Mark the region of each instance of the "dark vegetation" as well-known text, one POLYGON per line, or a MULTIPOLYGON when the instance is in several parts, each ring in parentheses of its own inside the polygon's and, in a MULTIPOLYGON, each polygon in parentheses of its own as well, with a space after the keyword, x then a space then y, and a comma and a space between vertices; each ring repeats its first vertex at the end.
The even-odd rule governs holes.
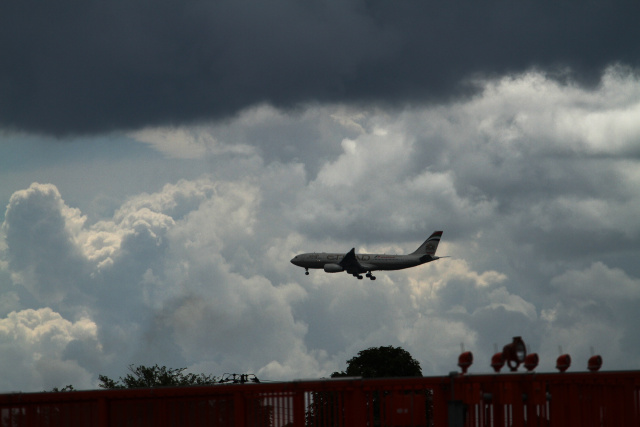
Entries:
POLYGON ((347 367, 346 371, 340 372, 334 372, 330 377, 344 377, 359 376, 365 378, 398 377, 410 377, 423 376, 419 362, 412 357, 410 353, 400 347, 386 346, 375 347, 360 351, 356 356, 347 361, 347 367))
MULTIPOLYGON (((359 351, 358 355, 348 360, 346 371, 332 373, 331 378, 346 377, 376 378, 383 377, 409 377, 422 376, 421 368, 419 362, 412 357, 410 353, 400 347, 382 346, 359 351)), ((208 374, 185 373, 187 368, 169 368, 155 364, 154 366, 132 365, 128 367, 130 372, 117 380, 111 378, 105 375, 99 375, 99 387, 103 389, 152 388, 157 387, 207 385, 220 384, 228 381, 223 378, 208 374)), ((76 391, 72 384, 61 388, 55 387, 51 391, 55 392, 76 391)), ((255 378, 252 382, 259 382, 255 378)))
POLYGON ((149 367, 142 365, 138 366, 130 365, 129 368, 130 373, 116 381, 104 375, 99 375, 99 387, 105 389, 146 388, 176 386, 207 385, 212 385, 219 382, 219 378, 212 375, 202 374, 185 373, 186 368, 181 368, 175 369, 164 366, 160 366, 156 365, 149 367))
MULTIPOLYGON (((400 347, 380 346, 360 351, 357 355, 347 361, 346 371, 334 372, 331 378, 350 377, 372 378, 391 377, 422 377, 420 363, 412 357, 410 353, 400 347)), ((99 387, 103 389, 120 389, 214 385, 232 381, 232 380, 205 374, 186 373, 186 368, 169 368, 157 365, 152 366, 130 365, 128 374, 115 380, 105 375, 99 375, 99 387)), ((332 425, 344 425, 343 397, 338 393, 329 391, 311 392, 305 415, 307 426, 332 425)), ((392 391, 374 390, 369 397, 371 404, 370 410, 375 424, 379 424, 384 416, 383 409, 385 398, 389 397, 392 391)), ((424 402, 426 413, 426 419, 430 419, 431 407, 431 395, 429 391, 415 391, 413 395, 424 402)), ((259 413, 266 421, 263 425, 270 425, 272 408, 267 405, 259 413)), ((71 384, 61 388, 53 388, 52 392, 75 391, 71 384)), ((248 379, 248 375, 238 376, 243 380, 248 379)), ((247 381, 260 382, 256 379, 247 381)), ((241 380, 232 382, 246 382, 241 380)))

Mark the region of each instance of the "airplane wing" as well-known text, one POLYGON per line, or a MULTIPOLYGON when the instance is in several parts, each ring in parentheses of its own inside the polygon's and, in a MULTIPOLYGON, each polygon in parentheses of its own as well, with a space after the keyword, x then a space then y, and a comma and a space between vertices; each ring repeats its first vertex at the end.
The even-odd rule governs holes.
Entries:
POLYGON ((355 255, 355 248, 352 248, 343 258, 339 263, 344 269, 347 273, 352 274, 358 274, 369 271, 368 269, 360 263, 357 259, 355 255))

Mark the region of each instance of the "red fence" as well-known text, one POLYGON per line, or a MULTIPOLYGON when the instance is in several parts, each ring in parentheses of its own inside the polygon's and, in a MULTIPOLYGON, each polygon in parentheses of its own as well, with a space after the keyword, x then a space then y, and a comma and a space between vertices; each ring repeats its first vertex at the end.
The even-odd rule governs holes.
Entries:
POLYGON ((554 426, 569 427, 640 426, 640 371, 587 373, 464 375, 402 379, 351 379, 262 384, 225 385, 197 387, 46 393, 0 394, 0 427, 35 426, 157 427, 170 426, 205 426, 342 427, 361 426, 508 427, 554 426))

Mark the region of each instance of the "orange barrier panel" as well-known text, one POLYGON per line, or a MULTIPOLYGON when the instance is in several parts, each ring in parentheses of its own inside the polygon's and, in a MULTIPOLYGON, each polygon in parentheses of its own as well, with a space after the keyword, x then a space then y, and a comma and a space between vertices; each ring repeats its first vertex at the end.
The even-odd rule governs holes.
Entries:
POLYGON ((51 393, 17 393, 0 395, 0 427, 54 427, 59 426, 134 427, 203 426, 229 427, 262 426, 285 427, 349 427, 353 426, 410 427, 567 427, 640 426, 640 371, 627 372, 467 375, 453 374, 447 377, 376 379, 340 379, 275 383, 220 385, 199 387, 82 391, 51 393))

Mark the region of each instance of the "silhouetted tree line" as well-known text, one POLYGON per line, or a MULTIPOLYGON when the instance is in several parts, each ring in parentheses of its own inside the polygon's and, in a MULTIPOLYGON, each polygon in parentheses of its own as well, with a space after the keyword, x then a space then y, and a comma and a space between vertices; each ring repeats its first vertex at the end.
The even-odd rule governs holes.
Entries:
POLYGON ((104 375, 99 375, 99 387, 105 389, 146 388, 177 386, 206 385, 212 385, 219 382, 220 378, 212 375, 188 373, 183 372, 188 368, 168 368, 165 366, 161 366, 157 365, 149 367, 142 365, 138 366, 130 365, 129 368, 130 373, 116 381, 104 375))
MULTIPOLYGON (((358 355, 348 360, 346 371, 334 372, 331 378, 346 377, 378 378, 387 377, 422 377, 421 365, 408 352, 400 347, 382 346, 359 351, 358 355)), ((215 385, 229 382, 229 377, 217 377, 213 375, 186 373, 186 368, 169 368, 157 365, 152 366, 130 365, 128 374, 115 380, 105 375, 99 375, 99 387, 103 389, 118 389, 215 385)), ((342 403, 343 398, 336 392, 324 391, 322 392, 312 392, 310 401, 306 409, 305 417, 307 426, 328 426, 345 424, 342 403)), ((381 403, 390 391, 381 391, 372 391, 370 412, 373 416, 375 426, 381 422, 381 403)), ((430 391, 407 392, 426 400, 426 419, 430 421, 432 410, 432 397, 430 391)), ((271 408, 265 407, 260 412, 265 420, 271 419, 271 408)), ((71 384, 61 388, 54 388, 52 392, 76 391, 71 384)), ((260 382, 254 377, 254 382, 260 382)), ((250 376, 237 376, 241 378, 250 376)))

